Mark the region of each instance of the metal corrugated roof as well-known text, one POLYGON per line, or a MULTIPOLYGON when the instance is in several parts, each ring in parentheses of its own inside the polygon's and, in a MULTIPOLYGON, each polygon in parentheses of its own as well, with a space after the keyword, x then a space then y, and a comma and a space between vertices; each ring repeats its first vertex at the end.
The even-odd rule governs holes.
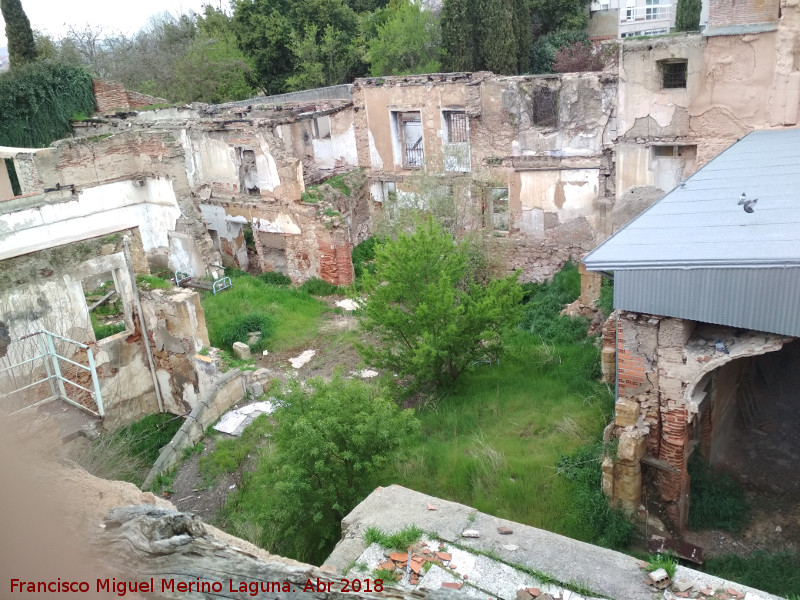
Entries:
POLYGON ((623 270, 614 273, 614 304, 616 308, 638 312, 662 315, 774 333, 800 336, 800 313, 797 309, 800 298, 800 267, 787 268, 667 269, 623 270))
POLYGON ((776 31, 778 27, 778 21, 770 22, 754 23, 727 25, 723 26, 706 28, 702 33, 706 37, 740 35, 744 35, 769 32, 776 31))
POLYGON ((697 171, 685 183, 669 193, 585 257, 583 261, 589 270, 611 270, 653 268, 800 266, 800 129, 753 131, 697 171), (751 199, 759 199, 752 213, 746 213, 738 203, 743 192, 751 199))

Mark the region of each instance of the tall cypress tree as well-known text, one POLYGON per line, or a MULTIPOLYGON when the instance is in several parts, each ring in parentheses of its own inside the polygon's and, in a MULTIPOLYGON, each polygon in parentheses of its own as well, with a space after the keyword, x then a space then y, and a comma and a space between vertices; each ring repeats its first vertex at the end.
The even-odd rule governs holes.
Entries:
POLYGON ((519 44, 516 37, 514 0, 480 0, 478 4, 478 46, 480 67, 501 74, 518 74, 518 62, 519 44))
POLYGON ((442 36, 442 45, 446 52, 443 62, 445 70, 454 72, 463 71, 473 71, 478 69, 476 62, 475 17, 476 10, 469 5, 475 0, 445 0, 442 9, 440 17, 442 36))
POLYGON ((33 62, 36 58, 36 48, 29 20, 26 15, 19 0, 0 0, 0 8, 5 24, 6 36, 8 40, 9 63, 12 68, 28 62, 33 62))
POLYGON ((702 6, 701 0, 678 0, 676 12, 676 16, 675 27, 676 31, 695 31, 699 29, 702 6))

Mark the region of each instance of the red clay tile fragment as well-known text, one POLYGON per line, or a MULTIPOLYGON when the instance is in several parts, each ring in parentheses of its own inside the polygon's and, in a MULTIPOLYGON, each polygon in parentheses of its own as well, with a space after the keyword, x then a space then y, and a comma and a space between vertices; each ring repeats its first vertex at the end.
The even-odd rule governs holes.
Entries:
POLYGON ((513 533, 513 530, 508 527, 501 526, 497 528, 498 533, 502 535, 508 535, 513 533))
POLYGON ((541 595, 541 590, 538 588, 533 587, 530 587, 526 588, 526 591, 534 597, 539 597, 537 596, 541 595))
POLYGON ((395 568, 395 563, 392 561, 387 561, 379 565, 379 569, 381 569, 389 571, 393 571, 395 568))
POLYGON ((406 553, 401 553, 397 552, 395 553, 391 553, 389 556, 390 559, 394 561, 400 562, 404 562, 407 560, 408 554, 406 553))
POLYGON ((432 511, 438 510, 437 509, 437 507, 431 504, 427 504, 427 510, 432 511))
POLYGON ((419 574, 421 570, 424 563, 420 561, 416 561, 412 560, 410 566, 411 569, 415 574, 419 574))
POLYGON ((727 588, 727 593, 731 595, 738 596, 738 594, 736 590, 732 588, 727 588))
POLYGON ((443 561, 449 561, 453 558, 452 557, 451 553, 443 552, 438 552, 437 551, 436 556, 443 561))
POLYGON ((463 583, 459 582, 458 583, 452 582, 443 582, 441 585, 442 588, 448 588, 458 590, 460 590, 463 585, 463 583))

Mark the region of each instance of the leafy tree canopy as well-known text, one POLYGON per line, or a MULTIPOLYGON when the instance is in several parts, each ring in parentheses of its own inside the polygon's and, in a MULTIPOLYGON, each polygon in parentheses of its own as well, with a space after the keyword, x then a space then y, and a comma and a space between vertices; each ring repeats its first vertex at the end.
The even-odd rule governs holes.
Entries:
POLYGON ((439 60, 440 48, 440 31, 438 19, 431 11, 423 9, 419 0, 394 0, 390 5, 385 21, 377 26, 376 36, 368 42, 367 58, 372 76, 413 74, 438 72, 442 67, 439 60))
POLYGON ((678 0, 676 12, 676 16, 675 27, 676 31, 695 31, 699 29, 700 20, 702 8, 702 0, 678 0))
POLYGON ((452 236, 431 217, 417 225, 415 233, 401 233, 396 239, 383 242, 376 249, 375 273, 364 275, 364 287, 369 294, 362 317, 362 327, 377 336, 380 342, 377 346, 363 346, 359 348, 362 357, 368 364, 395 372, 410 379, 414 387, 429 383, 444 386, 451 384, 475 361, 496 354, 502 347, 504 330, 516 325, 519 320, 522 293, 516 275, 490 281, 484 285, 476 283, 476 274, 470 269, 470 252, 464 242, 454 242, 452 236))

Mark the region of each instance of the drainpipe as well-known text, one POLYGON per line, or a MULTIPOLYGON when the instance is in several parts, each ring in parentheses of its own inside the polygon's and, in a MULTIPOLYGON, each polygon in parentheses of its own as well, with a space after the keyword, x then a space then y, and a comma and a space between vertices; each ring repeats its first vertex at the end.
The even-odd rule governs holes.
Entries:
POLYGON ((124 255, 130 279, 132 284, 134 300, 136 305, 136 310, 139 323, 143 338, 143 343, 147 357, 158 403, 159 412, 164 412, 163 401, 158 380, 156 374, 155 365, 149 341, 149 335, 146 327, 138 288, 132 262, 128 240, 128 234, 123 237, 124 255))

